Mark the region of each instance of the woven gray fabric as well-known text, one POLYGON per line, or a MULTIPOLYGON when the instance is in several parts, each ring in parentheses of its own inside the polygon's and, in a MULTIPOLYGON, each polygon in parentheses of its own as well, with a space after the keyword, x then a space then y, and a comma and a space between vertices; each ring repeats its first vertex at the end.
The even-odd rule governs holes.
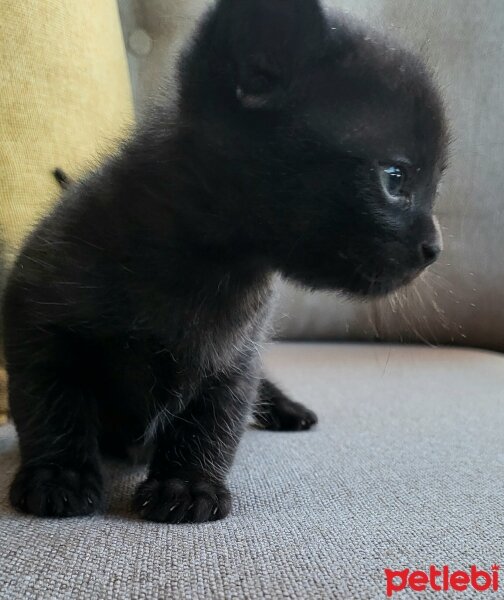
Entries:
MULTIPOLYGON (((220 523, 192 526, 167 526, 142 522, 128 511, 133 484, 143 475, 141 471, 109 465, 111 506, 106 516, 64 521, 41 520, 13 514, 6 500, 7 489, 18 460, 13 427, 0 428, 0 596, 1 600, 70 598, 74 600, 183 598, 312 599, 372 599, 385 598, 384 568, 425 568, 432 564, 468 569, 471 563, 488 570, 504 553, 504 514, 503 505, 504 357, 482 351, 384 346, 285 344, 271 348, 267 360, 271 374, 284 388, 319 412, 320 424, 313 432, 287 434, 251 430, 245 435, 230 481, 235 500, 232 516, 220 523)), ((437 595, 444 598, 482 598, 485 594, 468 592, 437 595)), ((403 591, 397 598, 419 598, 419 594, 403 591)), ((504 586, 499 593, 491 597, 504 598, 504 586)))

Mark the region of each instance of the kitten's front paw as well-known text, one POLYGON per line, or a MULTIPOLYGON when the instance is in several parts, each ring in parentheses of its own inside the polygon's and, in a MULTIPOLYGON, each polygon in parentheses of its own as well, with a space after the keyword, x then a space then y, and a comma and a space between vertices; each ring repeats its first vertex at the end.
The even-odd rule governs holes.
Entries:
POLYGON ((163 479, 149 478, 138 486, 134 500, 134 508, 145 520, 170 523, 198 523, 223 519, 231 510, 231 499, 229 491, 223 484, 217 484, 200 477, 179 475, 181 477, 163 479))
POLYGON ((11 486, 10 493, 10 500, 13 507, 22 512, 42 517, 54 517, 59 518, 89 515, 102 510, 104 502, 103 498, 102 479, 98 469, 86 467, 77 469, 64 468, 53 464, 48 465, 22 466, 18 472, 11 486))

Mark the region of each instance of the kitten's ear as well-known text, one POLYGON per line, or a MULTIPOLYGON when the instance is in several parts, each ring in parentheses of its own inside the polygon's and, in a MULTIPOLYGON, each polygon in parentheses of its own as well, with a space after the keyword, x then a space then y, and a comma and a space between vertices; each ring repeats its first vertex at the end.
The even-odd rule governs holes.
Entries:
POLYGON ((327 27, 325 17, 318 0, 221 0, 217 6, 218 35, 221 42, 225 40, 228 57, 234 66, 235 78, 235 93, 243 107, 249 109, 279 109, 285 101, 289 86, 298 73, 315 58, 321 54, 325 45, 327 27))

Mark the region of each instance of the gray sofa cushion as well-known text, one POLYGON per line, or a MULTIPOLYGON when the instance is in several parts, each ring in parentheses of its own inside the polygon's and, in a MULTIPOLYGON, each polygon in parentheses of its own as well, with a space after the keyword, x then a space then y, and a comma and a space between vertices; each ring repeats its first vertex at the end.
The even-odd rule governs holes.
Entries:
MULTIPOLYGON (((251 430, 246 433, 230 478, 235 500, 232 516, 220 523, 191 526, 169 526, 142 522, 129 512, 130 493, 143 472, 109 465, 111 506, 107 516, 63 521, 41 520, 12 513, 5 497, 18 460, 13 428, 0 428, 0 597, 11 600, 39 598, 89 600, 108 598, 311 599, 380 599, 385 597, 384 568, 426 568, 431 564, 467 569, 474 564, 486 570, 504 554, 502 497, 504 357, 482 351, 385 346, 286 344, 272 347, 266 362, 273 377, 296 397, 318 411, 320 424, 314 431, 302 433, 277 433, 251 430)), ((450 592, 442 598, 458 598, 461 593, 450 592)), ((419 597, 405 591, 399 598, 419 597)))
MULTIPOLYGON (((504 87, 500 84, 504 55, 502 33, 504 26, 504 2, 500 0, 443 0, 351 0, 331 0, 325 3, 352 13, 422 53, 437 70, 449 106, 454 136, 452 167, 445 180, 438 204, 438 212, 444 232, 446 249, 440 261, 424 280, 393 302, 359 303, 324 294, 311 295, 286 285, 282 285, 277 317, 277 332, 284 336, 364 340, 378 337, 389 340, 411 339, 478 346, 502 350, 504 346, 504 337, 494 323, 503 321, 504 313, 504 262, 500 260, 504 223, 504 170, 500 167, 503 161, 504 117, 504 87)), ((148 3, 137 0, 119 0, 138 110, 155 94, 162 80, 169 78, 176 53, 192 29, 196 18, 209 2, 205 0, 156 0, 148 3)))

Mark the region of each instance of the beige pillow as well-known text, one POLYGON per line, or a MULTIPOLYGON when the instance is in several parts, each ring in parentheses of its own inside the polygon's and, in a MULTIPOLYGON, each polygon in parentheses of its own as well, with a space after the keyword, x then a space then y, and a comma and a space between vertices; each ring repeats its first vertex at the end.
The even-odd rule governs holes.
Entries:
MULTIPOLYGON (((47 211, 58 194, 58 187, 51 172, 56 166, 61 167, 75 177, 110 147, 132 119, 132 104, 127 64, 117 8, 115 0, 92 0, 63 2, 0 0, 0 288, 5 282, 5 274, 26 234, 42 214, 47 211)), ((0 372, 0 413, 6 411, 6 384, 5 373, 0 372)))

